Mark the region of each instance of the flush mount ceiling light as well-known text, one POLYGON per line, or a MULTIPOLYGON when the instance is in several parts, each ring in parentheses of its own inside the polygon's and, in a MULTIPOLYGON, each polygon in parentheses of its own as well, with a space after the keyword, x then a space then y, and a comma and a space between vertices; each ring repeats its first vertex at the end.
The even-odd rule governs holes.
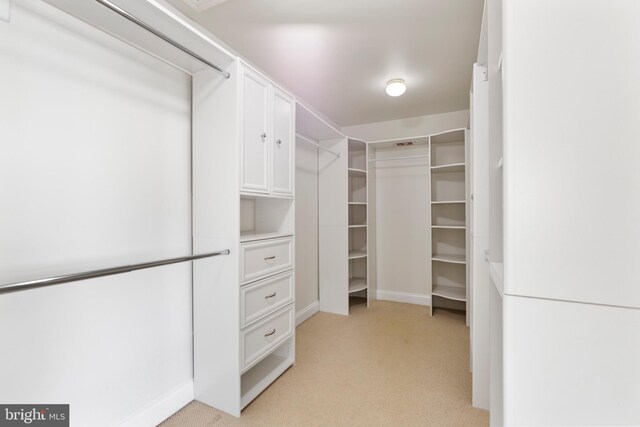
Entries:
POLYGON ((386 92, 389 96, 396 97, 400 96, 405 93, 406 89, 406 85, 404 79, 392 79, 387 82, 386 92))

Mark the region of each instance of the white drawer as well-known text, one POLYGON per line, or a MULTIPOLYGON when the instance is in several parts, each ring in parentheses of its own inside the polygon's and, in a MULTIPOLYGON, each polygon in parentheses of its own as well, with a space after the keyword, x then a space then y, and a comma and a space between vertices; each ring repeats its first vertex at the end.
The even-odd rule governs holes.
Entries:
POLYGON ((285 340, 291 336, 294 330, 294 305, 291 304, 285 308, 241 331, 241 358, 243 370, 248 369, 263 356, 267 354, 285 340))
POLYGON ((293 256, 293 242, 292 238, 277 239, 241 244, 241 279, 243 283, 251 281, 283 271, 292 268, 293 256))
POLYGON ((241 288, 241 328, 276 310, 292 302, 293 302, 294 282, 294 276, 293 271, 287 273, 259 281, 241 288))

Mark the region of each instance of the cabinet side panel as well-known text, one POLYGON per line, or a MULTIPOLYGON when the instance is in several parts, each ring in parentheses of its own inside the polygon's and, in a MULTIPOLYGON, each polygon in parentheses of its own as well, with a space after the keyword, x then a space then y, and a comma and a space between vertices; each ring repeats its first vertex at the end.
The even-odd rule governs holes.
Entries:
POLYGON ((203 71, 193 76, 193 232, 195 253, 228 247, 232 254, 209 261, 199 261, 194 264, 193 276, 194 296, 194 386, 196 399, 236 416, 240 415, 239 334, 239 291, 238 286, 239 259, 240 201, 237 181, 239 160, 238 137, 237 71, 230 66, 231 78, 227 80, 210 71, 203 71))

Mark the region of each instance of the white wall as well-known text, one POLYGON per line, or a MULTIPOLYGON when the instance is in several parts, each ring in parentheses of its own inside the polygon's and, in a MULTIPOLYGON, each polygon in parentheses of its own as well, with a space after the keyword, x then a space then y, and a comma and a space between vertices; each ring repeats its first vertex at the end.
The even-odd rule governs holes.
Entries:
MULTIPOLYGON (((402 301, 426 305, 430 304, 428 284, 431 272, 429 260, 429 211, 428 165, 427 158, 413 160, 381 161, 369 165, 376 168, 376 220, 375 224, 377 239, 376 247, 377 253, 377 295, 379 299, 402 301)), ((376 150, 375 158, 424 155, 428 152, 427 145, 413 148, 376 150)))
POLYGON ((315 307, 316 312, 319 305, 318 272, 318 150, 311 145, 304 142, 297 142, 296 149, 296 173, 295 177, 296 187, 296 224, 295 228, 296 244, 296 296, 295 309, 298 314, 303 313, 303 310, 307 309, 306 313, 311 314, 315 307))
MULTIPOLYGON (((190 78, 183 73, 39 1, 13 1, 12 23, 0 22, 0 44, 2 95, 0 99, 0 183, 0 213, 0 283, 4 283, 187 254, 191 252, 190 139, 190 78)), ((104 426, 118 424, 144 408, 169 398, 169 413, 192 398, 191 269, 188 263, 0 296, 0 340, 3 344, 0 367, 0 401, 7 403, 71 403, 71 424, 77 426, 104 426)), ((149 425, 161 420, 147 419, 149 425)))
POLYGON ((404 138, 409 138, 438 133, 449 130, 467 127, 469 119, 469 111, 467 110, 453 112, 429 115, 410 118, 343 127, 341 132, 351 137, 361 139, 368 142, 404 138))

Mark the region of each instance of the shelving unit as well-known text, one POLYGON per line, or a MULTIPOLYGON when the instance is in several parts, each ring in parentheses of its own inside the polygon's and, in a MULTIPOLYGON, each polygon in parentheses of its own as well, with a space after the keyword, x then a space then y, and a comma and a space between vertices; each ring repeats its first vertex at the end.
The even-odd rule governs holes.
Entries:
POLYGON ((442 307, 467 310, 468 290, 467 260, 468 256, 467 202, 468 198, 467 179, 467 155, 466 132, 463 128, 431 136, 429 143, 430 160, 431 228, 431 314, 433 315, 435 308, 442 307))
POLYGON ((349 249, 348 256, 349 270, 348 293, 349 297, 357 297, 366 298, 368 307, 369 302, 368 281, 368 271, 369 267, 368 252, 367 202, 368 198, 368 149, 367 144, 363 141, 347 139, 348 203, 348 245, 349 249))

